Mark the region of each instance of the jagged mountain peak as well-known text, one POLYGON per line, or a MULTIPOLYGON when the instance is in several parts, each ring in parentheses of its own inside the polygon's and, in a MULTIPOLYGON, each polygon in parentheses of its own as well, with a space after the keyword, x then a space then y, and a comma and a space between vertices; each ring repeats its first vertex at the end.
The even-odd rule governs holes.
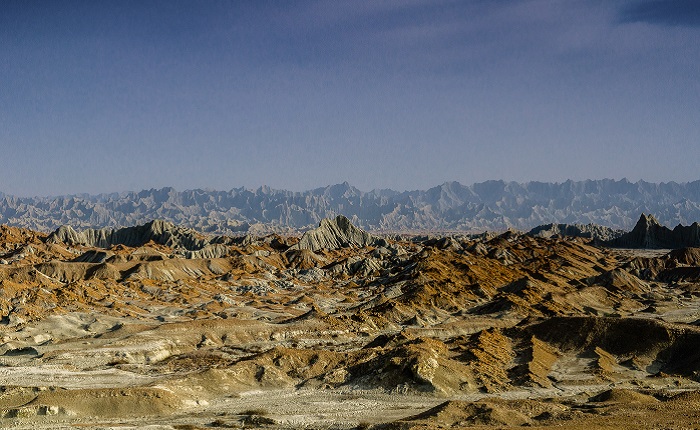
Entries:
POLYGON ((329 198, 336 199, 349 198, 359 196, 366 194, 350 184, 346 181, 341 183, 327 186, 326 187, 318 188, 314 191, 324 196, 329 198))
POLYGON ((195 190, 179 191, 169 187, 141 191, 106 194, 24 198, 5 196, 0 200, 0 223, 47 232, 53 231, 65 223, 77 229, 117 228, 126 225, 139 225, 154 219, 161 219, 208 233, 239 235, 255 229, 255 233, 287 232, 314 228, 321 220, 342 213, 363 229, 400 232, 453 231, 472 232, 501 231, 510 227, 526 231, 541 224, 595 224, 616 229, 630 230, 634 227, 641 213, 652 213, 661 225, 687 224, 700 218, 700 181, 688 183, 652 183, 605 179, 558 183, 536 182, 519 183, 496 180, 466 185, 453 181, 425 190, 402 191, 380 190, 364 192, 346 182, 301 192, 261 187, 257 189, 233 188, 228 191, 195 190))
POLYGON ((696 247, 700 246, 700 227, 696 222, 689 226, 678 225, 672 230, 660 223, 653 215, 642 213, 635 227, 629 232, 607 243, 611 246, 627 248, 645 248, 668 249, 674 249, 686 247, 696 247))
POLYGON ((292 247, 292 249, 306 249, 312 251, 317 251, 323 249, 333 249, 351 247, 361 247, 375 244, 380 240, 365 231, 354 226, 348 218, 343 215, 339 215, 332 219, 328 218, 321 220, 318 228, 306 232, 297 244, 292 247))
POLYGON ((642 213, 639 219, 635 228, 636 229, 637 227, 644 228, 648 228, 654 226, 661 226, 661 224, 651 213, 649 214, 642 213))

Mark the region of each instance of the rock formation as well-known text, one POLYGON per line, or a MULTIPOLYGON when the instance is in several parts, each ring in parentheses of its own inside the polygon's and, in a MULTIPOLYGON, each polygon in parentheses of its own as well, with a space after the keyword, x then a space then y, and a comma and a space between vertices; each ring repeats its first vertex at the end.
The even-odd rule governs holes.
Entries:
POLYGON ((687 247, 696 247, 700 246, 700 225, 696 222, 689 226, 678 225, 672 230, 665 226, 661 225, 657 219, 652 215, 647 215, 643 213, 633 230, 617 238, 607 242, 605 244, 612 247, 629 248, 672 249, 687 247))
POLYGON ((177 249, 185 249, 191 251, 199 250, 216 239, 208 238, 194 230, 177 226, 169 222, 160 220, 154 220, 143 225, 123 228, 115 230, 110 228, 96 229, 87 229, 80 232, 75 231, 71 226, 65 225, 60 227, 48 236, 47 243, 62 243, 73 246, 78 245, 102 248, 108 248, 115 245, 123 245, 131 247, 142 246, 150 241, 177 249))
POLYGON ((314 252, 323 249, 334 249, 352 247, 362 247, 376 244, 383 241, 360 229, 354 226, 346 216, 339 215, 334 219, 323 219, 318 228, 306 232, 297 244, 291 247, 294 249, 306 249, 314 252))
POLYGON ((618 230, 607 227, 594 224, 546 224, 534 228, 527 233, 533 236, 549 238, 556 235, 561 236, 567 236, 589 238, 599 241, 609 241, 621 236, 625 233, 623 230, 618 230))

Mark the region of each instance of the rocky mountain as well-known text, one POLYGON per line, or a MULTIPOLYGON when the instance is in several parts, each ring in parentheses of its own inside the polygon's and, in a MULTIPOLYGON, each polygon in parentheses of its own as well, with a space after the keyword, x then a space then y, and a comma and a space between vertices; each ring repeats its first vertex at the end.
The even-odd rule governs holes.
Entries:
POLYGON ((616 229, 630 230, 634 225, 639 213, 654 213, 663 225, 689 224, 700 219, 700 181, 685 183, 655 183, 605 179, 557 183, 488 181, 471 185, 450 182, 425 190, 399 192, 390 190, 361 191, 347 183, 339 184, 302 192, 295 192, 261 187, 255 190, 240 188, 224 191, 191 190, 179 191, 169 188, 109 194, 21 198, 0 193, 0 223, 47 232, 66 224, 82 229, 116 228, 145 223, 154 219, 160 219, 208 233, 233 234, 280 232, 313 228, 323 219, 343 214, 360 227, 370 231, 395 232, 415 232, 438 231, 473 232, 513 228, 525 231, 542 224, 596 224, 616 229))
POLYGON ((678 225, 672 230, 660 224, 658 220, 652 215, 647 215, 643 213, 633 230, 621 236, 606 243, 606 245, 625 248, 641 248, 674 249, 688 247, 700 247, 700 225, 696 222, 689 226, 678 225))
POLYGON ((226 239, 219 237, 207 238, 194 230, 178 226, 166 221, 154 220, 143 225, 114 229, 109 228, 95 229, 88 229, 78 232, 68 225, 61 226, 47 237, 47 243, 61 243, 71 246, 79 245, 92 247, 107 248, 116 245, 123 245, 131 247, 142 246, 151 241, 158 244, 178 249, 184 249, 192 251, 201 249, 208 244, 220 242, 226 239))
POLYGON ((339 215, 334 219, 326 219, 322 220, 318 228, 306 232, 292 249, 306 249, 312 251, 317 251, 323 249, 333 249, 349 247, 363 247, 375 244, 384 241, 356 227, 343 215, 339 215))

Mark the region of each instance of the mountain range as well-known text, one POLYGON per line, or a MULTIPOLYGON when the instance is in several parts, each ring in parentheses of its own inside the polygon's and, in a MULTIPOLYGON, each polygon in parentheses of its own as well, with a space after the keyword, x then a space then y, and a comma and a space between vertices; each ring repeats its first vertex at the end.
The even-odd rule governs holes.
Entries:
POLYGON ((317 225, 323 219, 345 214, 356 226, 376 232, 424 232, 433 231, 478 232, 488 230, 496 231, 508 229, 528 230, 539 225, 551 223, 574 224, 596 224, 616 229, 631 230, 641 213, 653 213, 660 223, 666 225, 688 224, 700 219, 700 181, 684 183, 654 183, 638 181, 603 179, 556 183, 488 181, 469 185, 450 182, 425 190, 407 191, 381 190, 361 191, 346 182, 302 192, 272 189, 265 186, 255 189, 237 188, 229 191, 195 190, 178 191, 172 188, 92 195, 84 194, 48 197, 19 197, 0 193, 0 223, 43 231, 52 231, 62 225, 70 225, 79 229, 129 226, 159 219, 190 227, 206 233, 231 234, 278 232, 308 229, 317 225))

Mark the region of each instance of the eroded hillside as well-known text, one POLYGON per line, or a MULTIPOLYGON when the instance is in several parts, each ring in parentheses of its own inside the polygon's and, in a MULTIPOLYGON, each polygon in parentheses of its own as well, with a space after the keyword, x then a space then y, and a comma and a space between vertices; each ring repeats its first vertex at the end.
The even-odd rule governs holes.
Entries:
POLYGON ((490 427, 645 428, 684 424, 677 411, 693 421, 700 396, 700 329, 696 324, 700 318, 700 249, 633 251, 595 247, 585 238, 535 237, 518 233, 397 240, 372 236, 338 216, 302 236, 211 237, 161 221, 114 231, 60 229, 49 235, 11 227, 0 229, 0 300, 2 343, 0 347, 0 426, 24 428, 139 428, 145 425, 166 429, 259 427, 280 428, 464 428, 476 425, 490 427))

